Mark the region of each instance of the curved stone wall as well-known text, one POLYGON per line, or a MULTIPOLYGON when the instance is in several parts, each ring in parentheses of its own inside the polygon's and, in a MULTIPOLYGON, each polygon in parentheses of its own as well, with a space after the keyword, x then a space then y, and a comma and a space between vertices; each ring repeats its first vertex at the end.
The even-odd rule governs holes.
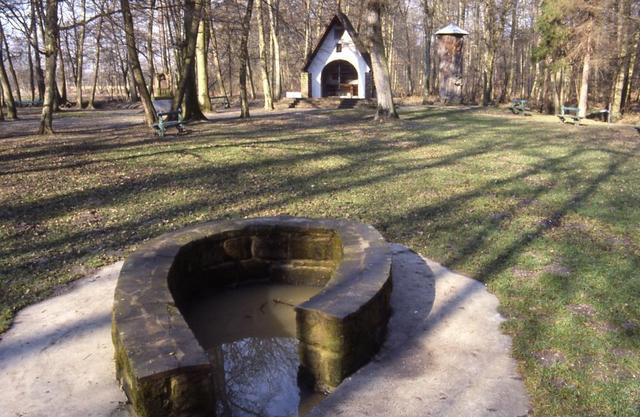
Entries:
POLYGON ((391 253, 386 243, 373 227, 354 222, 331 220, 317 220, 287 217, 275 217, 208 223, 162 236, 142 246, 126 260, 119 277, 115 295, 112 332, 116 355, 117 375, 140 417, 212 414, 215 402, 212 369, 206 354, 180 313, 193 298, 206 291, 264 281, 324 287, 316 296, 295 307, 302 375, 320 390, 330 390, 368 361, 382 344, 390 312, 389 303, 391 288, 391 253))

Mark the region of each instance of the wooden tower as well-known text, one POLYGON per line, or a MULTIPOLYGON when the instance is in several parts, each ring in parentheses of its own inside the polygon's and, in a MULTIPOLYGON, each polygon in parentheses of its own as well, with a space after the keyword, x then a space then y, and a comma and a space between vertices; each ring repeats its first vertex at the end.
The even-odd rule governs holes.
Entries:
POLYGON ((459 104, 462 100, 463 60, 463 54, 464 36, 470 34, 454 24, 450 24, 434 33, 437 39, 437 52, 439 60, 439 92, 440 100, 445 104, 459 104))

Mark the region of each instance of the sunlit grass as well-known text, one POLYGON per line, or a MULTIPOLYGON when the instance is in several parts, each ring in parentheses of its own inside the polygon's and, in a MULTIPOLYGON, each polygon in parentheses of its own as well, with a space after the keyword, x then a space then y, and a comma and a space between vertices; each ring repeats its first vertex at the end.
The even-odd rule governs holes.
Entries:
POLYGON ((485 282, 500 299, 507 332, 514 337, 514 349, 538 416, 601 415, 631 416, 640 414, 640 139, 633 129, 562 125, 552 118, 508 117, 501 113, 450 109, 405 110, 402 122, 378 125, 364 112, 320 112, 262 118, 247 122, 231 120, 193 126, 190 135, 164 140, 154 139, 142 126, 108 130, 109 117, 84 113, 80 122, 92 129, 104 127, 105 133, 83 134, 83 130, 45 139, 29 137, 0 140, 0 213, 1 329, 6 329, 15 310, 46 295, 56 286, 123 257, 144 240, 189 224, 221 218, 282 214, 355 219, 375 225, 389 241, 402 243, 429 257, 485 282))

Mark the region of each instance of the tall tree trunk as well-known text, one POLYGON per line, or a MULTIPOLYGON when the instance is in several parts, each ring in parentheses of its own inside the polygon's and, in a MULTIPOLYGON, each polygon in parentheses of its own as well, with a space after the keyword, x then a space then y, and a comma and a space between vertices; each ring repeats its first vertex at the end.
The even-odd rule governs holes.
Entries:
POLYGON ((515 69, 517 65, 517 59, 515 51, 515 38, 517 26, 517 14, 518 0, 511 0, 510 4, 511 10, 511 26, 509 40, 509 51, 507 59, 505 61, 506 67, 504 73, 504 85, 499 102, 504 103, 509 98, 511 98, 513 91, 512 85, 515 77, 515 69))
POLYGON ((457 23, 455 23, 459 26, 463 26, 464 25, 466 9, 466 1, 460 0, 458 0, 458 5, 456 17, 457 17, 457 23))
POLYGON ((629 91, 629 100, 625 103, 627 107, 630 103, 631 93, 638 90, 638 84, 640 81, 640 33, 636 40, 634 56, 632 60, 633 64, 632 68, 630 70, 631 76, 630 74, 629 91))
MULTIPOLYGON (((7 61, 9 69, 15 88, 18 102, 22 102, 21 90, 11 56, 7 40, 2 27, 0 23, 0 37, 1 37, 5 47, 7 56, 7 61)), ((0 44, 0 49, 2 46, 0 44)))
POLYGON ((134 77, 132 65, 130 61, 127 61, 127 72, 126 81, 128 84, 129 99, 131 103, 135 103, 140 101, 139 95, 136 86, 136 81, 134 77))
POLYGON ((38 134, 53 134, 53 129, 52 123, 54 107, 56 84, 55 80, 56 74, 57 51, 59 31, 58 28, 58 0, 46 0, 45 35, 44 33, 46 70, 45 75, 45 87, 43 104, 38 134))
POLYGON ((399 118, 393 101, 393 95, 389 77, 388 66, 386 61, 382 33, 382 11, 387 5, 386 0, 367 0, 365 12, 366 17, 365 42, 371 57, 373 76, 377 94, 377 105, 376 120, 395 118, 399 118))
POLYGON ((100 17, 97 28, 96 33, 96 46, 94 71, 94 75, 92 83, 92 87, 88 105, 88 108, 93 109, 95 108, 95 99, 97 84, 99 73, 100 56, 102 31, 103 17, 100 17))
POLYGON ((626 85, 628 82, 628 74, 630 65, 629 40, 631 31, 628 24, 631 12, 631 4, 630 0, 622 0, 619 5, 618 20, 618 24, 619 42, 615 81, 613 90, 612 107, 612 116, 614 120, 620 119, 624 111, 624 103, 626 92, 626 85))
POLYGON ((201 19, 198 30, 197 37, 196 55, 197 73, 197 79, 198 101, 201 109, 205 111, 211 111, 211 101, 209 93, 209 84, 207 59, 208 51, 207 52, 208 39, 207 32, 208 34, 206 19, 201 19))
POLYGON ((278 32, 279 26, 278 24, 279 0, 267 0, 267 4, 269 9, 270 35, 271 43, 273 51, 272 55, 273 63, 272 71, 273 81, 273 97, 275 101, 281 100, 282 92, 282 78, 280 50, 280 44, 278 32))
POLYGON ((488 49, 485 53, 485 64, 483 68, 483 96, 482 105, 486 107, 491 104, 493 93, 493 78, 494 72, 495 56, 494 51, 488 49))
POLYGON ((240 53, 239 86, 240 90, 241 118, 250 118, 249 104, 247 94, 246 81, 248 61, 248 41, 250 26, 253 4, 253 0, 247 0, 246 11, 242 23, 242 31, 240 43, 240 53))
POLYGON ((555 112, 558 113, 561 105, 562 105, 562 70, 553 70, 551 76, 553 95, 553 107, 555 112))
POLYGON ((591 60, 591 27, 589 27, 587 35, 587 45, 586 50, 584 54, 583 61, 582 75, 581 80, 579 100, 578 106, 579 108, 579 116, 585 118, 588 104, 588 98, 589 80, 591 60))
POLYGON ((248 58, 247 61, 247 75, 249 83, 250 89, 250 96, 252 100, 256 100, 257 95, 256 90, 256 85, 255 87, 253 72, 250 58, 248 58))
MULTIPOLYGON (((170 73, 170 67, 168 51, 168 43, 166 31, 167 31, 166 26, 167 26, 166 17, 166 13, 164 12, 164 8, 162 8, 160 13, 161 19, 161 26, 160 24, 161 32, 161 52, 163 68, 163 72, 167 77, 170 73)), ((159 94, 164 94, 163 92, 159 94)), ((156 92, 157 95, 159 92, 156 92)))
POLYGON ((210 33, 212 45, 212 54, 214 61, 216 69, 216 77, 219 85, 221 95, 226 97, 227 93, 224 82, 221 63, 219 57, 219 52, 217 38, 214 21, 211 18, 210 23, 210 33))
MULTIPOLYGON (((118 83, 118 93, 122 95, 126 99, 130 98, 129 79, 128 75, 130 66, 129 66, 128 59, 123 58, 121 51, 120 44, 119 40, 116 38, 115 42, 116 62, 114 65, 119 65, 121 77, 122 77, 122 84, 118 83), (121 93, 124 88, 124 94, 121 93)), ((113 24, 112 25, 112 30, 116 30, 113 24)), ((126 44, 125 47, 126 50, 126 44)))
POLYGON ((422 0, 423 12, 423 32, 425 48, 424 50, 423 73, 423 95, 422 104, 428 104, 430 87, 431 57, 431 41, 433 29, 433 8, 429 7, 429 0, 422 0))
POLYGON ((260 64, 263 88, 264 102, 264 106, 265 110, 274 110, 272 95, 266 52, 266 46, 264 33, 263 10, 262 0, 258 0, 256 9, 257 9, 258 38, 259 46, 260 64))
POLYGON ((37 16, 37 9, 36 0, 31 0, 31 32, 33 37, 35 72, 38 91, 38 96, 39 100, 44 100, 45 88, 45 78, 40 59, 40 50, 39 41, 36 22, 37 16))
POLYGON ((495 63, 498 46, 498 38, 499 34, 496 28, 498 26, 496 12, 496 0, 485 0, 484 21, 484 33, 483 33, 486 51, 485 49, 483 72, 483 98, 482 102, 483 106, 488 106, 493 100, 495 63))
POLYGON ((66 76, 64 58, 64 54, 62 53, 62 49, 61 45, 60 38, 58 38, 58 53, 60 60, 59 66, 61 79, 62 90, 59 95, 60 96, 58 102, 66 104, 68 102, 67 89, 66 76))
POLYGON ((408 11, 409 7, 409 2, 400 6, 401 15, 404 21, 406 51, 407 55, 406 71, 406 75, 408 84, 408 90, 407 92, 409 96, 413 96, 414 92, 414 87, 412 69, 413 60, 412 55, 412 45, 410 37, 411 29, 409 19, 409 15, 408 11))
POLYGON ((2 99, 4 94, 2 86, 2 83, 0 83, 0 121, 4 121, 5 119, 3 106, 2 99))
POLYGON ((152 97, 155 94, 154 89, 154 81, 156 74, 154 59, 153 40, 153 29, 155 21, 154 18, 154 12, 155 8, 156 0, 149 0, 149 18, 147 28, 147 50, 149 73, 149 91, 152 97))
POLYGON ((76 57, 77 57, 76 64, 76 108, 82 109, 83 105, 82 101, 83 99, 82 90, 83 84, 83 69, 84 47, 86 28, 86 0, 81 0, 82 18, 83 22, 80 27, 80 31, 77 38, 76 57))
POLYGON ((0 84, 2 87, 4 99, 7 107, 7 114, 8 118, 13 119, 17 119, 17 111, 7 73, 4 66, 3 59, 3 49, 0 44, 0 84))
POLYGON ((132 76, 142 99, 142 103, 145 115, 145 120, 148 125, 152 126, 156 119, 155 113, 149 92, 146 85, 140 64, 137 50, 132 17, 130 7, 129 0, 120 0, 127 46, 128 58, 131 68, 133 72, 132 76))
POLYGON ((31 97, 32 104, 35 100, 35 96, 34 71, 33 64, 31 47, 31 43, 27 41, 28 68, 29 66, 29 85, 31 97))
POLYGON ((200 108, 198 101, 197 92, 195 70, 195 64, 196 46, 199 23, 201 19, 202 7, 202 0, 185 0, 184 5, 184 45, 182 55, 181 71, 179 84, 173 102, 174 109, 181 105, 185 119, 194 120, 201 120, 206 119, 200 108))
MULTIPOLYGON (((388 71, 390 75, 390 80, 395 80, 395 49, 394 47, 395 21, 392 16, 387 16, 387 19, 381 19, 381 29, 383 42, 382 44, 385 54, 384 56, 387 64, 388 71)), ((391 88, 393 89, 394 83, 390 81, 391 88)), ((385 5, 388 6, 388 5, 385 1, 385 5)))
POLYGON ((305 0, 305 33, 304 37, 305 41, 304 46, 304 61, 306 61, 311 53, 311 0, 305 0))
MULTIPOLYGON (((74 83, 77 76, 76 67, 76 60, 72 57, 71 52, 71 48, 69 42, 69 31, 64 31, 65 49, 68 62, 71 67, 72 73, 72 79, 74 83)), ((61 45, 61 40, 59 37, 58 46, 58 52, 61 57, 61 62, 63 62, 63 49, 61 45)))
MULTIPOLYGON (((226 50, 228 59, 227 60, 227 64, 229 81, 228 86, 229 92, 229 96, 233 98, 233 60, 228 58, 233 56, 233 51, 231 37, 228 29, 227 33, 227 37, 226 50)), ((243 28, 242 30, 244 30, 244 26, 243 28)), ((247 59, 248 61, 248 54, 247 59)))

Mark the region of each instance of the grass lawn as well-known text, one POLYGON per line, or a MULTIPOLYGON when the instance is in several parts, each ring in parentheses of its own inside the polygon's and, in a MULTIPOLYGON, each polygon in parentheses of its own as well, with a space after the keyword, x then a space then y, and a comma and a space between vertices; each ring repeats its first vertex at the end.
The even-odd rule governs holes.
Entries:
POLYGON ((20 122, 0 123, 0 331, 6 330, 16 310, 51 293, 53 289, 98 267, 122 258, 144 240, 193 223, 222 218, 284 214, 317 217, 346 217, 375 225, 389 241, 402 243, 431 258, 482 281, 499 297, 506 321, 503 328, 514 340, 513 354, 517 358, 537 416, 640 416, 640 137, 632 128, 597 126, 563 126, 554 118, 509 116, 503 111, 429 108, 403 110, 401 123, 375 125, 367 111, 313 112, 257 117, 248 122, 228 119, 193 125, 190 135, 160 140, 139 124, 141 116, 130 111, 68 113, 53 122, 61 133, 48 139, 22 135, 35 131, 36 114, 26 114, 20 122))

